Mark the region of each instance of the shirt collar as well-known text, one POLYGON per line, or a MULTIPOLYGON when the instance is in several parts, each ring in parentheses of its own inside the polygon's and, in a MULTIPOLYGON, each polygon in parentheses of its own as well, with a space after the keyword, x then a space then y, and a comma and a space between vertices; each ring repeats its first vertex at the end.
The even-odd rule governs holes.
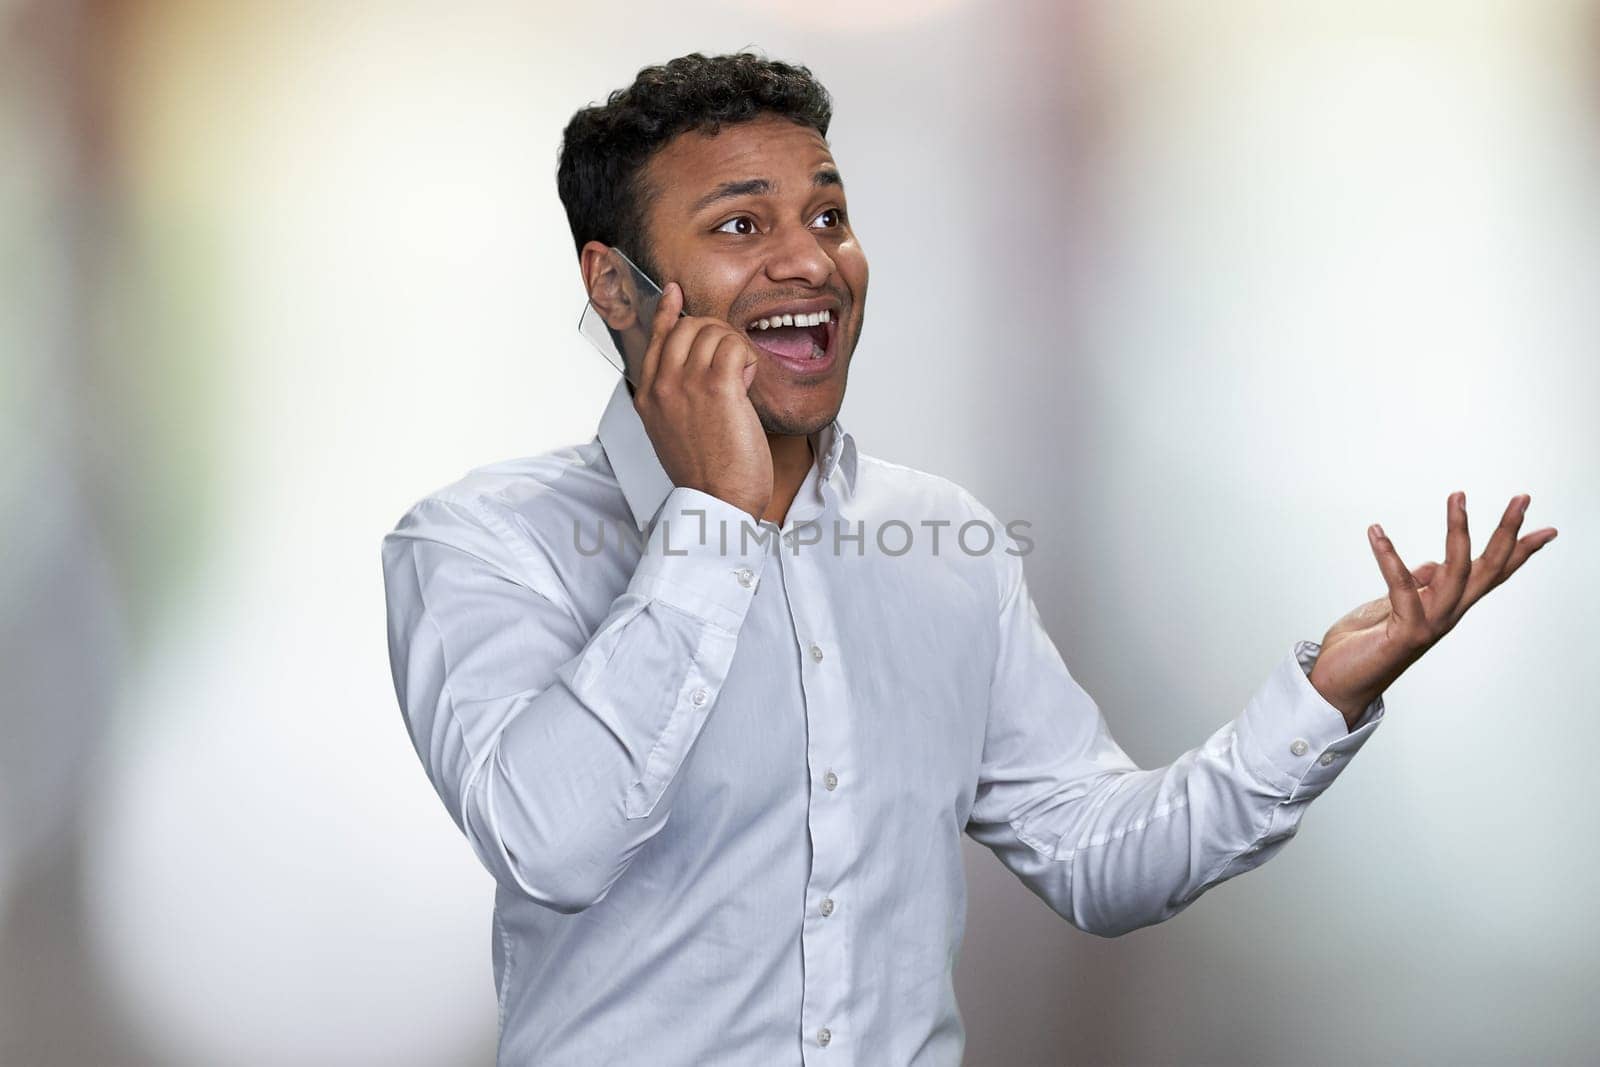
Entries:
MULTIPOLYGON (((601 419, 597 435, 639 529, 646 530, 674 486, 662 466, 635 407, 625 381, 620 377, 601 419)), ((842 475, 844 492, 854 491, 858 455, 854 439, 836 419, 810 436, 813 453, 817 458, 821 477, 816 482, 819 503, 823 485, 833 480, 836 473, 842 475)))

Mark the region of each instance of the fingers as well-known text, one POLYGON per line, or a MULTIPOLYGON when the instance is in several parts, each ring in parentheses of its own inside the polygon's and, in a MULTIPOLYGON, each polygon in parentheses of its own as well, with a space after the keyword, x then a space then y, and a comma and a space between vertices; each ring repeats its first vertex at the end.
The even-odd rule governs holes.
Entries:
POLYGON ((682 310, 683 298, 681 287, 675 282, 669 282, 663 291, 652 320, 650 337, 645 354, 641 362, 640 378, 636 385, 639 390, 646 390, 657 374, 661 355, 671 333, 674 321, 682 310))
POLYGON ((682 301, 682 290, 672 282, 661 296, 639 386, 639 394, 647 402, 660 402, 666 395, 684 393, 700 398, 726 392, 746 393, 754 375, 758 354, 745 336, 720 319, 700 316, 678 317, 682 301))
POLYGON ((686 362, 685 374, 705 385, 710 392, 719 392, 725 388, 742 393, 743 389, 738 383, 745 366, 756 359, 754 351, 743 334, 720 322, 708 322, 705 328, 698 333, 686 362))
POLYGON ((1425 639, 1428 629, 1428 623, 1415 580, 1379 524, 1374 524, 1368 528, 1369 540, 1380 569, 1389 588, 1389 599, 1394 616, 1411 631, 1418 642, 1425 639))
POLYGON ((1467 588, 1457 611, 1458 615, 1501 582, 1508 573, 1506 569, 1516 545, 1517 537, 1530 497, 1524 494, 1512 498, 1479 560, 1475 562, 1467 588))
POLYGON ((710 368, 715 350, 725 337, 725 333, 712 327, 707 323, 703 325, 696 325, 694 335, 684 359, 684 370, 685 376, 698 382, 705 378, 710 368))
POLYGON ((727 323, 712 317, 681 315, 685 298, 679 283, 669 282, 662 292, 652 319, 650 337, 641 363, 635 398, 635 407, 659 406, 674 394, 701 398, 735 390, 741 395, 747 393, 755 374, 759 356, 746 337, 727 323))
MULTIPOLYGON (((689 361, 694 346, 707 320, 691 317, 668 321, 663 330, 663 339, 657 369, 658 376, 664 380, 675 382, 681 379, 684 370, 689 361)), ((680 288, 676 303, 681 303, 682 298, 680 288)), ((664 296, 661 304, 667 304, 664 296)))
POLYGON ((1434 612, 1439 618, 1433 621, 1442 623, 1446 628, 1454 620, 1456 607, 1466 589, 1472 570, 1472 563, 1464 491, 1451 494, 1447 501, 1447 524, 1446 553, 1442 571, 1432 584, 1434 612))
POLYGON ((1377 523, 1367 529, 1372 549, 1389 588, 1389 600, 1395 618, 1419 649, 1428 647, 1449 630, 1476 600, 1510 576, 1533 554, 1557 536, 1555 528, 1544 528, 1517 539, 1530 498, 1525 493, 1512 498, 1481 557, 1470 560, 1470 540, 1466 520, 1464 493, 1454 493, 1449 498, 1446 560, 1441 564, 1433 560, 1408 570, 1377 523))
POLYGON ((717 319, 690 316, 674 319, 667 329, 658 354, 650 393, 657 396, 677 392, 684 383, 703 381, 711 352, 729 327, 717 319))
POLYGON ((746 372, 758 360, 753 347, 740 332, 729 330, 719 341, 713 351, 708 374, 714 389, 725 389, 734 394, 748 392, 748 379, 746 372))
POLYGON ((719 365, 725 365, 727 361, 725 354, 740 341, 730 329, 708 326, 698 334, 686 366, 686 373, 708 390, 713 392, 720 388, 726 375, 719 370, 719 365))
POLYGON ((1534 553, 1557 537, 1556 528, 1546 527, 1525 536, 1517 542, 1506 568, 1499 580, 1503 581, 1516 571, 1534 553))
MULTIPOLYGON (((1427 604, 1432 611, 1435 628, 1449 629, 1481 597, 1504 581, 1534 553, 1555 538, 1557 531, 1553 528, 1544 528, 1517 539, 1531 498, 1528 494, 1519 494, 1510 500, 1482 555, 1471 562, 1465 586, 1451 605, 1449 598, 1451 593, 1449 559, 1444 566, 1430 561, 1409 572, 1419 585, 1428 589, 1427 604)), ((1453 513, 1446 547, 1451 547, 1458 534, 1453 513)), ((1464 514, 1460 524, 1459 536, 1466 535, 1464 514)))
POLYGON ((725 349, 719 348, 715 373, 719 376, 725 376, 731 387, 742 393, 747 393, 756 371, 759 360, 755 345, 743 334, 737 331, 731 331, 729 344, 725 349))

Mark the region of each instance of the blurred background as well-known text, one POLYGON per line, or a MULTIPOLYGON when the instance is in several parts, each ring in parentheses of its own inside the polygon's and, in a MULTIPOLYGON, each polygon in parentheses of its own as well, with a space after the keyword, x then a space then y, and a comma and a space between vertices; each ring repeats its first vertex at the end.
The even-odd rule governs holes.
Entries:
POLYGON ((967 0, 822 0, 801 6, 696 0, 626 13, 608 5, 0 0, 0 547, 0 1062, 7 1064, 466 1064, 493 1062, 492 885, 431 791, 403 729, 387 668, 379 541, 410 502, 478 464, 589 440, 615 377, 574 329, 584 299, 553 177, 560 131, 571 113, 674 54, 750 47, 810 65, 836 97, 833 143, 874 279, 843 420, 867 452, 954 477, 1003 517, 1032 521, 1031 591, 1063 655, 1136 760, 1164 764, 1231 718, 1283 654, 1383 588, 1363 531, 1380 520, 1409 564, 1442 557, 1446 494, 1466 490, 1477 552, 1512 494, 1532 493, 1528 524, 1562 534, 1390 690, 1390 718, 1277 860, 1206 895, 1176 920, 1108 942, 1074 931, 970 840, 971 912, 957 975, 971 1064, 1593 1062, 1600 1058, 1597 816, 1587 780, 1600 742, 1596 530, 1600 460, 1600 5, 1575 0, 981 4, 967 0))

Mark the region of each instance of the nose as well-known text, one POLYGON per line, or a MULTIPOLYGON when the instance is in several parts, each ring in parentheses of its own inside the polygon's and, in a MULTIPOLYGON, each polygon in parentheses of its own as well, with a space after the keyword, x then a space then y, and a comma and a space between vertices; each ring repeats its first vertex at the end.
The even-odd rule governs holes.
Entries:
POLYGON ((795 222, 775 233, 764 271, 772 282, 779 283, 802 283, 810 288, 821 288, 835 272, 835 264, 809 227, 795 222))

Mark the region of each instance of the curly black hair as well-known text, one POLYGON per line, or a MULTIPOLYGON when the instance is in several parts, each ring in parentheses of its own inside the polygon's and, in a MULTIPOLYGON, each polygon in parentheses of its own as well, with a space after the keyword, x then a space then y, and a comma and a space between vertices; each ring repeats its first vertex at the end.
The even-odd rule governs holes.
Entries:
POLYGON ((611 92, 605 103, 579 109, 565 128, 558 164, 557 184, 578 251, 591 240, 622 248, 644 270, 659 281, 645 230, 645 206, 650 194, 641 177, 650 157, 678 134, 692 129, 715 134, 723 124, 744 122, 772 114, 812 128, 825 138, 833 112, 830 95, 807 68, 741 52, 709 57, 695 52, 640 71, 631 86, 611 92))

